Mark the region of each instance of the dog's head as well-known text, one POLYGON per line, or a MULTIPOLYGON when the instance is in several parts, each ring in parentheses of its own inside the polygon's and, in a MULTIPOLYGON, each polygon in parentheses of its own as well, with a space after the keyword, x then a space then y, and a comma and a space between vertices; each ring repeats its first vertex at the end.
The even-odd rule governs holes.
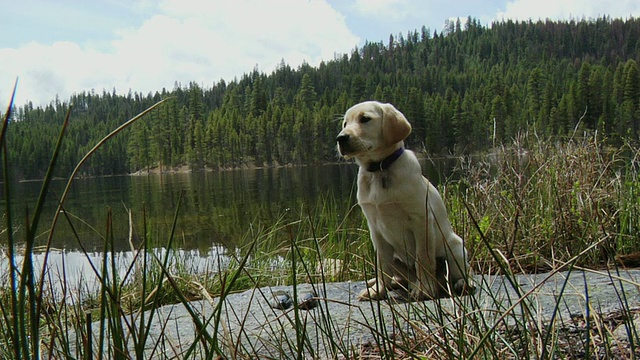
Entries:
POLYGON ((364 160, 375 160, 386 156, 396 148, 398 143, 402 142, 411 132, 411 126, 403 114, 392 105, 373 101, 368 101, 354 105, 346 111, 342 125, 342 130, 336 138, 338 150, 342 156, 347 158, 351 157, 364 160))

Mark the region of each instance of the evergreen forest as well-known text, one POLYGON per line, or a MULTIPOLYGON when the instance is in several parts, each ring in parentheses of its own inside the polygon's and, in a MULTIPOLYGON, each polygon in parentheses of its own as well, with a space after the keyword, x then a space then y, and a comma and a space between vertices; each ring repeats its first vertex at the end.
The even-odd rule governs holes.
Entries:
POLYGON ((7 140, 11 176, 17 179, 39 179, 43 177, 64 118, 70 109, 70 124, 58 160, 58 176, 68 176, 82 156, 113 129, 161 99, 171 99, 107 143, 83 167, 82 176, 125 174, 153 168, 169 169, 187 167, 193 170, 285 165, 336 161, 335 137, 340 127, 341 116, 348 107, 362 100, 377 100, 392 103, 408 117, 414 129, 406 143, 409 148, 435 155, 483 152, 508 141, 526 130, 544 139, 561 139, 574 134, 595 133, 614 147, 625 141, 637 142, 640 134, 640 19, 602 18, 566 21, 504 21, 485 26, 473 18, 448 22, 441 32, 422 29, 389 36, 388 42, 369 42, 347 54, 340 54, 316 67, 306 64, 293 68, 282 61, 270 75, 255 69, 232 81, 212 80, 211 86, 175 83, 174 88, 147 94, 132 92, 121 94, 106 89, 81 92, 64 101, 56 99, 46 106, 14 104, 7 140))

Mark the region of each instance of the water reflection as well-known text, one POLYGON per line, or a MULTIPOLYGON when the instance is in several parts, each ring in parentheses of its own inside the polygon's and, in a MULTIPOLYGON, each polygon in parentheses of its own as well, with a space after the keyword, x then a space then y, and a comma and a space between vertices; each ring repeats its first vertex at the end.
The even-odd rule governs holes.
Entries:
MULTIPOLYGON (((113 265, 115 265, 117 279, 125 279, 124 283, 133 278, 132 274, 140 270, 135 268, 134 264, 142 265, 142 259, 138 258, 142 253, 129 251, 100 253, 96 252, 84 253, 76 250, 66 251, 54 249, 48 253, 47 266, 44 281, 46 287, 51 290, 51 295, 58 300, 66 295, 91 294, 99 293, 100 287, 100 277, 104 276, 102 263, 107 262, 107 273, 112 282, 114 275, 110 273, 113 265)), ((178 268, 191 274, 215 272, 228 266, 230 257, 228 256, 224 247, 218 246, 211 248, 206 254, 196 250, 187 250, 181 249, 173 250, 167 254, 167 250, 163 248, 152 249, 151 253, 158 259, 164 260, 165 256, 168 256, 167 267, 170 273, 178 273, 178 268)), ((40 275, 45 259, 45 253, 37 252, 32 255, 34 267, 40 275)), ((4 254, 0 259, 0 278, 7 279, 9 266, 8 257, 4 254)), ((15 264, 19 270, 23 267, 24 256, 18 254, 15 258, 15 264)), ((148 263, 154 262, 150 253, 147 259, 148 263)))
MULTIPOLYGON (((66 272, 67 276, 77 277, 94 272, 87 267, 101 261, 106 241, 113 239, 113 249, 109 248, 108 257, 112 251, 125 270, 133 257, 130 242, 136 247, 145 236, 153 247, 162 249, 167 243, 178 210, 174 241, 181 254, 189 257, 194 266, 211 266, 218 262, 223 249, 234 251, 235 247, 247 240, 248 229, 271 226, 277 221, 294 221, 304 217, 303 207, 311 207, 330 200, 338 207, 337 214, 346 214, 356 202, 355 196, 357 167, 353 164, 333 164, 312 166, 166 174, 145 176, 127 176, 79 179, 75 181, 64 205, 67 215, 60 218, 52 239, 52 247, 60 250, 50 253, 49 263, 53 272, 66 272), (130 239, 129 209, 133 219, 133 237, 130 239), (89 251, 90 257, 78 250, 82 247, 89 251), (110 210, 113 219, 108 222, 110 210)), ((35 206, 41 182, 24 182, 15 185, 12 203, 16 240, 24 237, 24 221, 16 216, 35 206)), ((44 245, 57 204, 66 182, 54 181, 45 206, 37 245, 44 245)), ((434 161, 423 160, 423 169, 432 182, 437 183, 450 175, 456 159, 434 161)), ((0 274, 6 274, 6 255, 0 264, 0 274)), ((36 261, 41 261, 43 254, 35 254, 36 261)), ((2 244, 6 244, 6 235, 2 235, 2 244)), ((0 198, 2 208, 6 199, 0 198)))

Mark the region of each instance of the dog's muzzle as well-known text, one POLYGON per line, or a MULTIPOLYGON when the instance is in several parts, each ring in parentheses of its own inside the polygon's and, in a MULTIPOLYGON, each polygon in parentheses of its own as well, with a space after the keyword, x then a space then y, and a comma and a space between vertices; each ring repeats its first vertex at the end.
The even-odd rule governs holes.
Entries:
POLYGON ((337 136, 336 140, 338 145, 338 149, 341 155, 345 156, 346 155, 353 151, 350 144, 350 136, 346 134, 341 134, 337 136))

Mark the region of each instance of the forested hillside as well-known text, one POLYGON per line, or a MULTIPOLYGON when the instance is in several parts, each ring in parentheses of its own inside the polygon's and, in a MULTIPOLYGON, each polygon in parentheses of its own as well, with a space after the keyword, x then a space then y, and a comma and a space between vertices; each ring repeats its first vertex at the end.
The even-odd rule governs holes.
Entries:
POLYGON ((614 145, 626 138, 636 141, 640 133, 640 19, 614 20, 608 18, 566 22, 502 22, 483 27, 477 20, 469 18, 465 21, 451 22, 441 34, 424 28, 404 35, 390 36, 388 43, 370 43, 315 67, 304 65, 294 69, 283 62, 269 75, 256 69, 233 81, 213 81, 210 85, 176 84, 173 89, 160 89, 154 94, 129 93, 125 95, 106 90, 81 92, 64 101, 56 100, 44 108, 17 104, 7 135, 12 175, 21 179, 42 178, 63 119, 72 103, 71 123, 59 160, 59 176, 67 176, 80 158, 101 138, 120 124, 160 99, 171 97, 169 102, 113 139, 93 157, 83 170, 83 175, 122 174, 157 166, 165 168, 187 165, 193 169, 309 163, 336 160, 335 140, 341 114, 351 105, 362 100, 373 99, 394 103, 414 125, 414 131, 408 141, 409 148, 434 154, 482 151, 513 137, 521 130, 535 131, 541 137, 562 137, 575 131, 596 131, 614 145))

